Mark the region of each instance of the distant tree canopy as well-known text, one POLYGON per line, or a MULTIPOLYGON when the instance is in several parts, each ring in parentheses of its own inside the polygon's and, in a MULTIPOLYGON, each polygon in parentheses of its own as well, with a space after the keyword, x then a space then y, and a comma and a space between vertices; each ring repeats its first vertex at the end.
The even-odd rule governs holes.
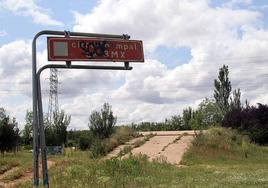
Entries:
POLYGON ((5 110, 2 108, 0 108, 0 149, 1 153, 7 152, 13 150, 17 145, 18 147, 19 137, 19 131, 16 120, 15 118, 10 119, 8 115, 7 117, 5 110))
POLYGON ((112 110, 112 106, 108 103, 104 103, 102 108, 101 111, 93 111, 90 116, 89 119, 89 128, 92 132, 94 136, 98 136, 100 138, 107 138, 113 133, 113 129, 116 123, 117 118, 114 116, 112 110))

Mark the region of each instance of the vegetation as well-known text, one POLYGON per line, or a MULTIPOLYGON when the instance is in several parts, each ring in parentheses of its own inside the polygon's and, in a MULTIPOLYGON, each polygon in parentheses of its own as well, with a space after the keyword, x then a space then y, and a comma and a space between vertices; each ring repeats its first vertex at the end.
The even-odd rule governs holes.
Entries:
POLYGON ((5 182, 7 183, 19 178, 20 177, 26 172, 29 171, 31 171, 33 162, 32 161, 32 153, 31 153, 24 151, 20 151, 15 154, 13 153, 8 153, 0 157, 0 175, 2 175, 7 171, 13 169, 11 173, 9 173, 0 180, 0 182, 5 182))
POLYGON ((10 119, 8 115, 7 117, 5 110, 2 108, 0 108, 0 148, 1 154, 5 154, 3 153, 6 152, 13 150, 18 146, 20 137, 19 136, 19 131, 16 120, 15 118, 10 119))
POLYGON ((92 158, 96 158, 105 155, 119 145, 121 145, 133 138, 138 136, 134 131, 134 130, 129 127, 125 126, 119 126, 121 127, 116 127, 114 133, 108 138, 102 140, 99 138, 97 137, 93 139, 95 139, 92 143, 92 145, 90 149, 91 155, 92 158))
MULTIPOLYGON (((128 187, 132 188, 145 187, 239 187, 267 187, 268 166, 267 161, 268 153, 268 149, 250 143, 246 137, 231 129, 219 128, 213 128, 198 135, 194 141, 192 146, 184 156, 183 161, 184 167, 178 167, 165 163, 160 163, 157 161, 149 162, 146 156, 141 156, 135 157, 130 155, 127 159, 121 160, 114 158, 110 160, 89 159, 90 152, 77 151, 70 156, 66 157, 59 156, 57 159, 57 165, 50 169, 50 184, 56 187, 101 187, 99 188, 112 187, 121 188, 128 187)), ((17 185, 17 187, 32 187, 31 183, 27 182, 17 185)), ((48 160, 54 160, 51 155, 48 160)))
POLYGON ((26 124, 24 126, 24 130, 22 132, 22 144, 27 145, 32 145, 33 135, 32 137, 33 126, 32 128, 33 122, 33 114, 32 112, 27 110, 25 120, 26 124))
MULTIPOLYGON (((130 126, 115 126, 117 117, 113 115, 112 106, 105 102, 100 111, 94 111, 89 118, 89 130, 77 131, 73 130, 67 131, 71 118, 62 111, 55 114, 52 124, 45 122, 45 129, 47 145, 65 145, 71 147, 77 147, 81 150, 67 150, 66 156, 48 156, 49 160, 57 161, 57 165, 50 170, 51 184, 56 187, 190 187, 194 186, 201 187, 268 187, 268 166, 267 162, 268 152, 267 148, 255 145, 251 141, 264 145, 268 143, 268 106, 263 104, 251 107, 247 101, 244 107, 241 101, 241 93, 240 89, 232 91, 231 82, 228 77, 229 72, 228 67, 224 65, 219 71, 218 79, 214 81, 214 99, 204 99, 196 109, 189 107, 183 110, 182 115, 175 115, 162 122, 144 122, 130 126), (126 159, 98 160, 103 156, 118 146, 137 136, 136 131, 148 131, 187 130, 190 129, 207 130, 197 135, 192 146, 184 156, 182 164, 188 167, 178 168, 168 164, 161 158, 152 162, 148 161, 146 156, 135 157, 131 155, 126 159)), ((10 182, 23 176, 26 171, 31 171, 32 165, 32 154, 23 150, 17 154, 5 153, 12 150, 18 145, 20 140, 16 120, 6 115, 4 109, 0 109, 0 146, 1 152, 6 154, 0 157, 0 175, 11 169, 11 173, 1 178, 1 182, 10 182)), ((27 146, 31 144, 32 134, 32 113, 27 110, 25 127, 22 132, 21 143, 27 146)), ((123 148, 119 155, 124 155, 130 152, 133 148, 142 145, 149 137, 136 142, 130 147, 123 148)), ((18 187, 32 187, 30 182, 18 184, 18 187)))
POLYGON ((70 123, 71 120, 71 116, 65 115, 65 112, 62 110, 58 111, 60 112, 54 112, 53 117, 53 122, 51 123, 50 124, 47 120, 45 124, 45 128, 46 144, 49 146, 58 146, 63 145, 67 143, 67 128, 70 123))
POLYGON ((229 110, 229 99, 231 94, 232 86, 231 88, 231 83, 228 77, 229 72, 228 67, 229 66, 224 65, 223 66, 219 71, 218 80, 215 79, 214 82, 214 88, 215 86, 214 93, 214 97, 216 101, 216 103, 219 107, 223 115, 229 110))
POLYGON ((257 106, 246 106, 248 107, 242 109, 236 108, 235 108, 226 115, 223 124, 224 127, 229 127, 235 129, 236 129, 241 132, 248 135, 253 142, 261 144, 268 144, 268 105, 257 104, 259 105, 257 106))
POLYGON ((113 129, 116 123, 116 117, 113 115, 112 108, 108 103, 104 103, 103 106, 103 107, 100 112, 96 111, 93 111, 90 116, 89 119, 89 127, 93 134, 98 137, 101 138, 107 138, 113 133, 113 129))

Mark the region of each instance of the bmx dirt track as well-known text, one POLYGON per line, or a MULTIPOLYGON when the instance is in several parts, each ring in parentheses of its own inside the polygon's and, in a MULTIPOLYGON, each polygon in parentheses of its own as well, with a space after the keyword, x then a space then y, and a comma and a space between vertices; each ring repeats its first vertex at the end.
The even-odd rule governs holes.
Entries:
MULTIPOLYGON (((178 165, 180 164, 183 155, 187 149, 190 145, 194 137, 195 133, 194 131, 155 131, 151 132, 139 132, 144 137, 136 138, 127 143, 116 148, 104 158, 108 159, 117 156, 120 152, 125 146, 132 147, 131 153, 136 156, 141 154, 143 155, 147 155, 150 161, 155 160, 162 161, 162 160, 171 164, 178 165), (155 135, 142 145, 138 147, 133 147, 133 143, 138 140, 142 140, 146 136, 151 135, 155 135)), ((121 158, 126 158, 130 155, 127 154, 121 158)))
MULTIPOLYGON (((155 160, 159 159, 161 160, 163 159, 167 162, 175 165, 179 165, 181 160, 184 153, 190 145, 194 137, 194 132, 192 131, 158 131, 154 132, 150 132, 156 135, 143 145, 139 147, 132 150, 133 155, 143 154, 147 155, 149 158, 149 160, 155 160)), ((147 132, 141 132, 141 134, 145 135, 149 133, 147 132)))

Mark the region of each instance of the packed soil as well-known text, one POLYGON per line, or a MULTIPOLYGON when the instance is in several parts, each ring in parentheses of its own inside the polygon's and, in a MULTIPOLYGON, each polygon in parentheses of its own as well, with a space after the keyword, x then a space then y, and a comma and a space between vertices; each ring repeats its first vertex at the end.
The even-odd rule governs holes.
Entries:
POLYGON ((169 163, 178 165, 181 162, 183 155, 186 151, 190 145, 194 137, 192 136, 182 136, 181 139, 176 142, 171 144, 163 151, 162 151, 160 155, 162 155, 167 161, 169 163))
MULTIPOLYGON (((137 156, 141 154, 142 155, 147 155, 150 161, 157 160, 160 162, 163 161, 170 163, 170 164, 179 165, 182 159, 183 154, 186 152, 188 147, 190 146, 196 132, 194 131, 154 131, 150 132, 138 132, 144 136, 151 134, 155 135, 142 145, 139 147, 133 148, 131 151, 132 154, 137 156)), ((124 145, 119 146, 116 148, 105 157, 105 159, 109 159, 117 156, 124 147, 130 146, 134 143, 139 139, 143 139, 143 137, 137 138, 132 140, 128 143, 124 145)), ((128 154, 121 158, 126 158, 130 155, 128 154)))
POLYGON ((149 157, 149 160, 157 159, 157 158, 161 157, 161 152, 164 148, 165 147, 174 141, 178 136, 155 136, 153 137, 143 145, 139 147, 133 149, 132 152, 133 155, 137 155, 141 154, 146 155, 149 157))

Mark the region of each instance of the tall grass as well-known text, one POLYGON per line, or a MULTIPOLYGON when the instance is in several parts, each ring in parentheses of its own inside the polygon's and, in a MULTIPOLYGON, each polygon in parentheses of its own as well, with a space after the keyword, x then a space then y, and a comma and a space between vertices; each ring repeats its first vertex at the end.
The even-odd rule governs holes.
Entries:
POLYGON ((218 162, 220 161, 224 161, 228 162, 240 160, 242 162, 246 162, 248 158, 251 160, 256 158, 259 160, 264 160, 263 156, 267 156, 268 152, 266 148, 261 147, 254 144, 250 143, 248 136, 239 134, 237 131, 220 127, 216 128, 212 128, 204 132, 198 133, 192 143, 192 147, 189 149, 185 155, 182 164, 194 164, 214 161, 218 162))
MULTIPOLYGON (((129 158, 121 160, 116 158, 110 160, 90 159, 89 152, 76 151, 71 157, 62 157, 58 159, 57 164, 49 170, 50 184, 52 188, 80 188, 84 187, 101 188, 130 188, 151 187, 155 188, 200 187, 206 188, 223 187, 227 188, 232 187, 240 188, 251 187, 268 187, 268 149, 251 144, 244 136, 227 129, 218 128, 214 128, 198 135, 193 142, 193 144, 183 158, 186 167, 179 168, 166 163, 160 163, 157 161, 149 162, 146 156, 133 157, 131 154, 129 158), (245 149, 248 153, 245 157, 245 149)), ((17 185, 17 187, 32 187, 31 181, 17 185)))

